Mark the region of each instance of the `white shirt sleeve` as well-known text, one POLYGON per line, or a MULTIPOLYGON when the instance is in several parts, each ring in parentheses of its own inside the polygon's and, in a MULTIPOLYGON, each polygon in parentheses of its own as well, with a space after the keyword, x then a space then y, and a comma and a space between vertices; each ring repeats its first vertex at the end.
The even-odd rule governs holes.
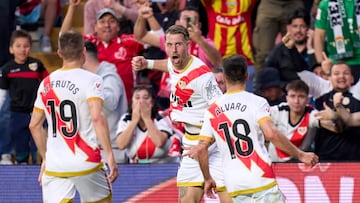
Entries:
POLYGON ((318 76, 314 73, 310 71, 305 70, 303 71, 297 73, 297 74, 300 78, 302 80, 309 86, 309 94, 311 95, 316 99, 328 92, 332 90, 333 88, 330 82, 330 81, 324 79, 318 76))

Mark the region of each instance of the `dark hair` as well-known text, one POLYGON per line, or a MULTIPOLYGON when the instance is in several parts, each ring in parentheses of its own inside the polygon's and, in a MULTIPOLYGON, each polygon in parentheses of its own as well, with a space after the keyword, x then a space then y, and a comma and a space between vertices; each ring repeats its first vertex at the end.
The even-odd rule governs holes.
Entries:
MULTIPOLYGON (((149 95, 152 99, 153 106, 151 110, 151 117, 154 119, 158 112, 158 108, 156 102, 156 95, 155 97, 154 92, 151 85, 137 85, 135 86, 134 86, 132 91, 132 95, 134 95, 135 92, 143 90, 147 91, 149 95)), ((131 116, 132 112, 132 98, 129 103, 128 112, 131 116)))
POLYGON ((310 16, 309 12, 308 12, 303 8, 297 8, 299 9, 292 10, 292 11, 289 16, 288 19, 288 24, 290 25, 294 19, 300 18, 304 20, 305 23, 309 28, 310 24, 310 16))
POLYGON ((196 7, 192 6, 187 6, 181 10, 178 14, 178 20, 179 20, 184 10, 185 11, 193 11, 197 13, 199 14, 197 15, 200 15, 198 9, 196 7))
POLYGON ((224 72, 224 68, 221 66, 219 67, 215 67, 211 69, 213 73, 223 73, 224 72))
POLYGON ((180 25, 174 25, 170 26, 166 31, 165 36, 165 39, 167 34, 173 34, 171 35, 177 34, 181 34, 183 35, 185 40, 188 41, 190 40, 190 37, 188 32, 186 28, 180 25))
POLYGON ((89 41, 85 41, 84 44, 84 45, 86 49, 86 53, 92 57, 92 58, 97 59, 98 59, 98 53, 97 48, 95 44, 89 41))
POLYGON ((82 36, 79 32, 72 30, 71 31, 67 31, 61 34, 58 41, 59 45, 59 50, 64 60, 76 60, 81 58, 82 51, 84 46, 84 41, 82 36))
POLYGON ((10 45, 11 47, 14 43, 15 39, 22 38, 27 38, 29 41, 31 46, 32 40, 31 36, 27 31, 23 30, 15 30, 14 32, 13 30, 10 40, 10 45))
POLYGON ((224 73, 226 78, 228 82, 232 83, 236 83, 241 82, 239 83, 244 83, 246 82, 248 73, 247 68, 247 64, 246 60, 244 56, 236 54, 224 59, 223 63, 224 73))
POLYGON ((305 92, 308 96, 309 92, 309 88, 308 86, 304 81, 300 80, 294 80, 292 81, 286 85, 286 92, 290 91, 291 90, 298 92, 301 91, 305 92))

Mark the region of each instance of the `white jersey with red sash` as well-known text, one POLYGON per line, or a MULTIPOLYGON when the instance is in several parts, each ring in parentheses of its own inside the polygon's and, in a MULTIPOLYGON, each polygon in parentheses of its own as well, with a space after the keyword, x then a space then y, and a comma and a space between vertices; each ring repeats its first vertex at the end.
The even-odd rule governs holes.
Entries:
MULTIPOLYGON (((307 105, 305 111, 302 117, 297 124, 291 124, 290 119, 290 106, 285 102, 275 106, 270 107, 271 117, 276 127, 292 142, 295 146, 300 147, 311 128, 315 128, 319 127, 319 121, 315 117, 315 113, 318 112, 311 107, 313 106, 307 105)), ((270 143, 268 147, 270 157, 273 162, 283 162, 287 161, 291 159, 290 155, 277 148, 271 143, 270 143)))
POLYGON ((209 108, 205 115, 205 121, 198 140, 213 141, 214 138, 221 154, 223 162, 223 168, 225 180, 225 185, 229 193, 232 197, 244 194, 254 193, 269 189, 277 184, 275 178, 267 150, 265 146, 265 139, 259 126, 264 120, 270 120, 269 105, 265 99, 245 91, 227 92, 219 99, 214 102, 209 108))
POLYGON ((46 175, 65 177, 85 174, 90 173, 102 167, 100 152, 95 131, 93 127, 87 100, 98 100, 103 103, 102 78, 99 76, 79 68, 71 69, 62 68, 54 72, 49 76, 43 80, 39 87, 36 100, 34 106, 34 111, 44 112, 48 123, 48 132, 46 158, 46 175))
MULTIPOLYGON (((126 149, 127 154, 130 158, 132 163, 165 163, 174 162, 175 158, 168 156, 168 152, 170 148, 171 142, 169 138, 172 133, 172 127, 169 122, 159 115, 158 114, 153 121, 158 130, 167 133, 169 137, 165 143, 162 147, 156 147, 146 129, 141 129, 138 125, 134 131, 132 137, 131 142, 126 149)), ((127 128, 131 121, 131 116, 128 112, 121 117, 118 124, 117 134, 121 134, 127 128)))
MULTIPOLYGON (((217 84, 214 76, 209 67, 204 64, 201 60, 194 56, 191 56, 191 59, 185 68, 181 72, 176 70, 173 67, 169 59, 168 68, 170 76, 171 91, 170 102, 170 117, 175 122, 180 122, 184 123, 186 132, 189 134, 198 134, 204 121, 204 114, 209 105, 217 98, 222 95, 222 93, 217 84)), ((189 136, 184 136, 183 144, 188 145, 198 144, 193 142, 195 139, 190 140, 185 138, 189 136)))

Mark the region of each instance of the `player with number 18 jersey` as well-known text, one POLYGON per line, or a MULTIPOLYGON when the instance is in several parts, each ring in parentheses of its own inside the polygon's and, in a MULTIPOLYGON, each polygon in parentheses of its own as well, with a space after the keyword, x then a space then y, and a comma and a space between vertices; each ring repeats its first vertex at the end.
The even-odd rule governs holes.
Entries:
POLYGON ((245 91, 227 92, 219 99, 214 102, 209 108, 205 115, 205 122, 200 133, 199 140, 212 141, 215 139, 220 152, 222 153, 225 183, 229 195, 233 197, 241 195, 264 191, 277 185, 267 150, 265 146, 265 138, 259 126, 261 122, 271 119, 269 111, 270 107, 265 99, 245 91))

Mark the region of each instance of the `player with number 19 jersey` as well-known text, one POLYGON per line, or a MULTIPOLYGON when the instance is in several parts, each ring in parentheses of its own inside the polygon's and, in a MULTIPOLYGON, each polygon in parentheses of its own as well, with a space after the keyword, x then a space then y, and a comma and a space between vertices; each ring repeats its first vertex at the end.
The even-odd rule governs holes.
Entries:
POLYGON ((240 195, 258 192, 269 189, 277 184, 275 178, 267 150, 265 146, 265 138, 259 126, 261 122, 271 119, 269 111, 270 107, 265 99, 245 91, 227 92, 219 99, 214 102, 209 108, 205 115, 205 121, 198 140, 212 141, 215 139, 223 160, 225 184, 230 196, 234 197, 240 195))
POLYGON ((84 175, 95 171, 102 167, 100 151, 95 131, 92 126, 92 122, 88 104, 82 101, 95 100, 103 101, 102 81, 101 77, 90 72, 79 68, 71 69, 61 68, 53 73, 42 81, 39 87, 36 100, 34 106, 34 111, 44 111, 48 122, 48 131, 46 157, 46 169, 45 174, 53 176, 64 177, 79 175, 84 175))

